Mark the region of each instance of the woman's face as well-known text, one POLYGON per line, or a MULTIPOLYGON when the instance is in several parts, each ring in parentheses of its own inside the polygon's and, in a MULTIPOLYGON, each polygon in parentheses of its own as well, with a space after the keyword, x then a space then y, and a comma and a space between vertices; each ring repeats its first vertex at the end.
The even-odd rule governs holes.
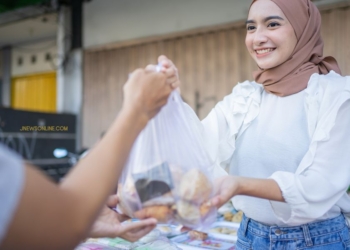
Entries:
POLYGON ((273 68, 283 63, 288 60, 294 49, 297 43, 297 39, 293 28, 280 8, 275 3, 270 0, 258 0, 251 6, 246 24, 247 31, 245 43, 250 54, 261 69, 268 69, 273 68))

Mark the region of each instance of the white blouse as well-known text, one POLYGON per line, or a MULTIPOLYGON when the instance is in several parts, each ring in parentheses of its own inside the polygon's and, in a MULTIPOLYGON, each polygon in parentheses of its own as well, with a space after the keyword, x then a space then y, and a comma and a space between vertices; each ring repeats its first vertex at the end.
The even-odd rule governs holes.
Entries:
POLYGON ((237 196, 232 199, 235 208, 243 211, 248 217, 269 225, 292 226, 332 218, 342 213, 350 216, 350 197, 345 193, 350 183, 350 77, 343 77, 332 71, 327 75, 312 74, 307 89, 296 94, 285 97, 279 97, 264 91, 262 85, 247 81, 235 86, 232 93, 219 102, 206 118, 202 122, 200 126, 208 152, 216 164, 215 172, 216 176, 227 174, 221 169, 229 167, 228 171, 232 174, 256 178, 272 178, 278 183, 286 203, 272 201, 246 196, 237 196))

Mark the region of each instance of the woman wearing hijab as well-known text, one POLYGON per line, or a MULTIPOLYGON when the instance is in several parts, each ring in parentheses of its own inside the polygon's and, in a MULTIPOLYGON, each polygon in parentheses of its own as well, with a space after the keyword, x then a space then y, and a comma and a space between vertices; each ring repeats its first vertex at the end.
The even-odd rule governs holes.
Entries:
MULTIPOLYGON (((208 151, 219 167, 224 167, 228 165, 230 174, 219 178, 216 185, 217 193, 211 203, 219 207, 231 199, 235 208, 245 213, 238 234, 237 249, 350 249, 350 240, 346 217, 350 215, 350 198, 346 193, 350 180, 350 78, 342 76, 335 59, 331 57, 323 57, 323 43, 320 33, 321 19, 317 7, 309 0, 256 0, 251 5, 247 22, 246 47, 259 68, 254 74, 255 82, 246 81, 235 86, 232 93, 219 102, 201 124, 208 151)), ((161 55, 159 61, 166 67, 175 67, 169 59, 161 55)))

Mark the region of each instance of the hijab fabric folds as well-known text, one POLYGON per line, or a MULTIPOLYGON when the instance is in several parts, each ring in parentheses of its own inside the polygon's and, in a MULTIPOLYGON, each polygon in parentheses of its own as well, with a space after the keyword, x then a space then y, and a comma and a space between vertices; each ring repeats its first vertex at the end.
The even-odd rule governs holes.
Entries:
MULTIPOLYGON (((306 88, 310 77, 313 73, 327 74, 331 69, 340 74, 340 69, 336 61, 333 57, 323 57, 323 41, 321 37, 321 16, 316 6, 309 0, 271 0, 282 10, 294 29, 298 42, 292 54, 289 59, 280 65, 269 69, 260 69, 253 73, 255 81, 263 85, 265 90, 279 96, 288 96, 300 92, 306 88)), ((254 0, 252 3, 259 0, 254 0)))

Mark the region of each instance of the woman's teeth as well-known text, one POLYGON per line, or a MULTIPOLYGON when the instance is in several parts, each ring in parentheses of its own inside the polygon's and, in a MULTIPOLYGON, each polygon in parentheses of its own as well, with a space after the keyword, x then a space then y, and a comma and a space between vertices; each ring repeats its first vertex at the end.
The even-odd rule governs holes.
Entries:
POLYGON ((269 48, 269 49, 256 50, 257 55, 258 54, 262 54, 270 52, 274 50, 274 49, 269 48))

